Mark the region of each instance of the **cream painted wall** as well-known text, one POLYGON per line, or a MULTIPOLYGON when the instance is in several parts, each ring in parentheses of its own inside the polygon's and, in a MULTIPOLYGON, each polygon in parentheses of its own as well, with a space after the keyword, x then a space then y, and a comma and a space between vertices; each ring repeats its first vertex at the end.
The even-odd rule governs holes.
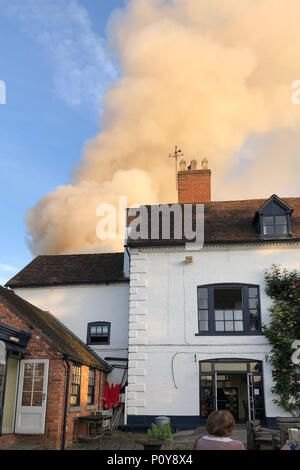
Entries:
POLYGON ((127 399, 127 415, 175 415, 188 416, 199 415, 199 361, 216 358, 243 358, 263 361, 266 408, 267 416, 272 417, 286 414, 271 402, 273 397, 271 393, 272 381, 271 370, 266 358, 270 351, 270 346, 265 336, 194 336, 198 332, 197 321, 197 285, 214 283, 251 283, 260 285, 262 322, 267 323, 269 319, 268 309, 272 303, 265 293, 264 270, 274 263, 280 264, 289 269, 300 268, 300 246, 281 246, 260 246, 245 248, 224 247, 206 248, 200 251, 189 251, 181 249, 133 249, 131 253, 131 268, 129 334, 129 381, 127 399), (193 256, 193 262, 189 264, 185 263, 185 256, 193 256))
MULTIPOLYGON (((128 317, 129 287, 128 283, 117 283, 119 284, 98 285, 59 286, 51 287, 31 287, 14 289, 17 294, 28 301, 42 309, 50 312, 53 314, 84 342, 87 342, 87 327, 88 323, 98 321, 105 321, 111 323, 111 329, 110 344, 93 346, 98 355, 103 358, 109 356, 127 358, 128 354, 128 317)), ((109 376, 110 383, 120 383, 124 370, 115 368, 109 376)), ((124 361, 118 364, 126 364, 124 361)))
POLYGON ((17 381, 19 365, 19 360, 14 359, 9 357, 8 359, 7 374, 5 392, 5 397, 3 418, 2 427, 2 432, 5 434, 13 432, 14 421, 15 405, 16 397, 17 381))

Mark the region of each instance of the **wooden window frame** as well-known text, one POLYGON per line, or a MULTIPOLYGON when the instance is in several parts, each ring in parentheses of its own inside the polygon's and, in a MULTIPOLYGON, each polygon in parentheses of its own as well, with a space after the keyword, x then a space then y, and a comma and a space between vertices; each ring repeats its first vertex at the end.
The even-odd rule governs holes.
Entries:
POLYGON ((72 368, 71 384, 70 399, 70 407, 73 407, 80 406, 81 402, 81 396, 80 398, 81 392, 81 385, 82 373, 82 369, 81 365, 77 363, 73 363, 72 368), (77 397, 76 402, 77 403, 71 403, 71 400, 73 396, 77 397), (77 387, 77 391, 76 394, 72 392, 73 387, 77 387), (79 383, 77 383, 74 379, 74 378, 79 376, 79 383), (75 368, 77 371, 79 368, 80 373, 76 374, 75 368))
POLYGON ((92 368, 89 368, 88 385, 87 404, 88 405, 94 405, 95 403, 95 398, 96 380, 96 369, 92 368), (92 371, 94 375, 93 378, 93 384, 90 384, 90 378, 91 380, 90 373, 92 371), (92 387, 92 391, 90 394, 90 390, 92 387), (90 402, 89 397, 91 397, 91 401, 90 402))
POLYGON ((290 228, 289 219, 290 219, 289 215, 285 214, 279 214, 275 215, 262 215, 262 222, 261 220, 262 227, 262 232, 261 232, 264 238, 284 238, 289 237, 290 232, 290 228), (275 233, 271 234, 265 234, 264 231, 264 226, 273 227, 275 233), (285 226, 286 228, 286 232, 285 234, 276 232, 276 228, 280 226, 280 227, 285 226), (284 217, 285 219, 285 224, 277 224, 276 222, 276 218, 279 217, 284 217), (272 224, 265 224, 264 222, 266 218, 272 218, 273 220, 272 224))
POLYGON ((293 210, 287 206, 275 195, 257 212, 255 218, 255 223, 258 223, 258 228, 260 232, 261 238, 266 240, 277 239, 286 239, 292 237, 291 230, 291 215, 293 210), (276 226, 286 226, 287 232, 286 234, 276 232, 276 226), (273 227, 275 233, 271 234, 264 234, 264 226, 273 227), (285 217, 286 223, 284 224, 276 224, 276 217, 285 217), (269 224, 264 224, 264 217, 269 217, 273 219, 273 223, 269 224))
POLYGON ((261 325, 261 314, 260 293, 260 289, 259 285, 238 283, 224 283, 220 284, 198 285, 197 290, 198 323, 198 333, 194 336, 234 336, 257 335, 262 335, 261 325), (227 289, 240 288, 242 292, 243 331, 216 331, 215 324, 214 294, 214 288, 229 288, 227 289), (199 306, 199 289, 207 289, 208 293, 208 331, 200 330, 200 313, 201 309, 199 306), (258 316, 259 328, 255 330, 250 330, 250 312, 249 299, 257 297, 249 297, 249 288, 254 288, 258 289, 258 294, 257 298, 258 302, 258 316))
POLYGON ((88 323, 87 328, 87 345, 96 346, 108 345, 110 344, 111 324, 112 323, 108 322, 98 321, 99 322, 94 322, 88 323), (108 328, 107 341, 99 342, 100 343, 95 342, 91 342, 91 328, 94 327, 104 327, 102 326, 107 326, 108 328))

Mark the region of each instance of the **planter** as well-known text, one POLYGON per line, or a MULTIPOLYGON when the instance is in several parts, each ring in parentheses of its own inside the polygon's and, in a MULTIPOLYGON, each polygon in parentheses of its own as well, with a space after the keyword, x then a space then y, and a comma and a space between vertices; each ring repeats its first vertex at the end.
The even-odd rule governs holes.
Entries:
POLYGON ((144 450, 160 450, 162 446, 162 444, 161 443, 153 444, 148 443, 144 443, 143 446, 144 446, 144 450))
POLYGON ((160 439, 146 438, 144 439, 140 439, 135 441, 138 445, 143 445, 145 451, 146 450, 158 450, 163 449, 168 450, 172 449, 173 445, 173 440, 171 439, 160 439))

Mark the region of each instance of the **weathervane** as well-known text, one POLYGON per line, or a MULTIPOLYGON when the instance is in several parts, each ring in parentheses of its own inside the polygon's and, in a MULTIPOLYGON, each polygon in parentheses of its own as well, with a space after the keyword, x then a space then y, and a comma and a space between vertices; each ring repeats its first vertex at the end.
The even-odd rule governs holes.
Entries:
POLYGON ((176 144, 174 154, 169 154, 169 158, 175 158, 175 171, 176 185, 176 189, 178 189, 178 180, 177 165, 177 161, 179 156, 183 156, 184 155, 180 149, 179 151, 176 144))

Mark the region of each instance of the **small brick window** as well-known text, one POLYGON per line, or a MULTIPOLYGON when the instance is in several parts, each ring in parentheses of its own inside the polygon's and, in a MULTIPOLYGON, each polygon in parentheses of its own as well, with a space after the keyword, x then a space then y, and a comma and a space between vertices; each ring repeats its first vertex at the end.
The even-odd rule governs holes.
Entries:
POLYGON ((111 324, 108 322, 94 322, 88 324, 87 339, 87 344, 92 345, 110 344, 110 336, 111 324))
POLYGON ((70 405, 72 406, 76 406, 80 405, 80 397, 81 377, 81 366, 77 364, 73 364, 72 371, 71 391, 70 398, 70 405))
POLYGON ((90 367, 89 371, 88 390, 88 397, 87 404, 89 405, 93 405, 95 401, 95 381, 96 373, 95 369, 91 369, 90 367))

